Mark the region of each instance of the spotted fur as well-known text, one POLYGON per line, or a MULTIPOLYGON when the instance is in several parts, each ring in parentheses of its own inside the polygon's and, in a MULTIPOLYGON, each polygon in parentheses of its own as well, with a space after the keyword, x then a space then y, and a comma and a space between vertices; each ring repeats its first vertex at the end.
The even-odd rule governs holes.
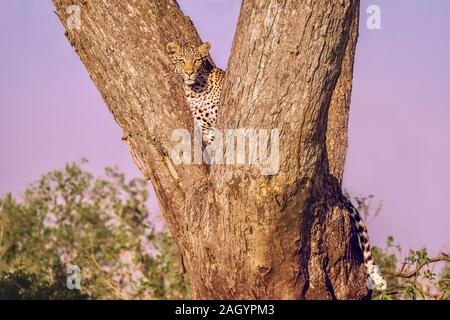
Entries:
POLYGON ((359 212, 347 198, 343 197, 343 203, 345 208, 350 214, 350 218, 353 226, 356 232, 360 247, 363 253, 364 264, 365 264, 368 276, 367 283, 370 289, 386 290, 386 281, 382 277, 378 266, 375 265, 371 252, 371 248, 369 242, 368 230, 359 212))
POLYGON ((205 144, 210 144, 214 139, 214 127, 217 121, 218 109, 218 105, 223 85, 225 72, 213 65, 209 58, 209 51, 212 46, 208 43, 204 43, 200 46, 196 48, 188 47, 181 47, 174 43, 167 43, 167 50, 174 65, 174 71, 181 76, 184 82, 184 91, 192 113, 195 122, 201 129, 203 140, 205 144))

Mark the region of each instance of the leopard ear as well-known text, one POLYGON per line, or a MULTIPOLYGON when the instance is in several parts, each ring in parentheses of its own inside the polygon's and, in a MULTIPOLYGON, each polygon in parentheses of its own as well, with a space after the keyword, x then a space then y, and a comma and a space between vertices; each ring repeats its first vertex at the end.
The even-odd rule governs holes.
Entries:
POLYGON ((171 42, 166 45, 166 50, 171 54, 175 54, 179 52, 180 48, 176 43, 171 42))
POLYGON ((198 47, 198 51, 202 57, 207 57, 211 48, 211 44, 208 42, 206 42, 204 43, 198 47))

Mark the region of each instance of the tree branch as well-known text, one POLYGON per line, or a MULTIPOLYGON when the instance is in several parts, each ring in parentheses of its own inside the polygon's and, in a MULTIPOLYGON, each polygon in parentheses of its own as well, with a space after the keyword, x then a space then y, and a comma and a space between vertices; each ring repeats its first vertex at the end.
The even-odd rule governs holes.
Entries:
POLYGON ((383 269, 383 273, 385 274, 403 278, 411 278, 417 275, 423 267, 429 264, 433 263, 447 261, 448 263, 449 259, 448 254, 442 254, 438 256, 433 258, 432 258, 427 261, 421 263, 413 270, 409 272, 404 272, 400 271, 400 272, 387 269, 383 269))

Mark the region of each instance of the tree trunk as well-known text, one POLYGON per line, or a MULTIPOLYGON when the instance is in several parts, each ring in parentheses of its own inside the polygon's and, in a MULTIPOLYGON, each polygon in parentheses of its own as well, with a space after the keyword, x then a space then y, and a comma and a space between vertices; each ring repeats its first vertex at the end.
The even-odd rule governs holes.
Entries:
POLYGON ((327 1, 265 0, 243 1, 222 95, 218 127, 222 129, 247 128, 279 129, 280 161, 278 174, 262 175, 257 165, 175 165, 170 157, 174 142, 170 139, 174 129, 181 128, 192 129, 191 115, 183 94, 182 83, 172 71, 164 46, 170 41, 185 45, 199 45, 201 41, 192 23, 173 0, 135 0, 131 1, 95 0, 86 1, 54 0, 58 15, 67 30, 67 35, 119 125, 123 130, 133 158, 145 177, 152 181, 164 216, 182 254, 192 283, 194 297, 200 299, 358 299, 368 297, 362 257, 351 229, 349 217, 342 205, 341 183, 347 145, 347 126, 354 56, 358 30, 359 0, 327 1), (81 10, 81 28, 67 28, 67 6, 78 2, 81 10))

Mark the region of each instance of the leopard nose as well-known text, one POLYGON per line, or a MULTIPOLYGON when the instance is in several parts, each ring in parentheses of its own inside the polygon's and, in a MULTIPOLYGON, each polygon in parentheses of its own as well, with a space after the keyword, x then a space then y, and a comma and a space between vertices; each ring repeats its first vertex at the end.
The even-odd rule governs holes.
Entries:
POLYGON ((193 74, 193 70, 192 69, 189 69, 185 70, 185 73, 189 76, 191 76, 193 74))

